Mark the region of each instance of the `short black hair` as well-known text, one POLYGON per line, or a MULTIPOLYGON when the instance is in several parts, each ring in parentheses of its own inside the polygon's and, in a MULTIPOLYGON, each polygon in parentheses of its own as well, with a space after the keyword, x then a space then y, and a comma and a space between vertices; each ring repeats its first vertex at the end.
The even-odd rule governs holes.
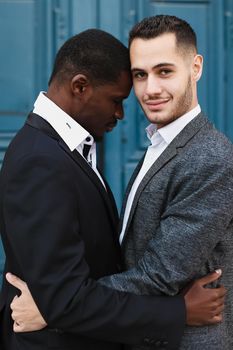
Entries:
POLYGON ((122 71, 130 71, 129 49, 125 45, 112 35, 104 31, 97 29, 89 29, 72 37, 65 42, 59 50, 56 56, 52 73, 49 81, 49 85, 55 77, 61 84, 65 79, 69 79, 79 73, 86 74, 90 81, 94 84, 99 85, 107 83, 115 82, 118 80, 119 76, 122 71))
POLYGON ((175 16, 165 15, 159 15, 145 18, 140 22, 135 25, 131 30, 129 34, 129 47, 133 40, 137 38, 146 39, 151 39, 159 36, 166 33, 171 33, 175 34, 176 38, 176 42, 178 47, 182 46, 187 48, 188 47, 193 48, 196 52, 197 48, 197 41, 195 32, 192 28, 186 21, 175 16))

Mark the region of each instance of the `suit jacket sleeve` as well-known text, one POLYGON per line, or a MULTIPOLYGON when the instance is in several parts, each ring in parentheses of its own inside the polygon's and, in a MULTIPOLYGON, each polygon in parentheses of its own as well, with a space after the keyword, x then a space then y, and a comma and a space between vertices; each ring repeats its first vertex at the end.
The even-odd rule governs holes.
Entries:
MULTIPOLYGON (((111 276, 101 279, 101 283, 123 291, 133 291, 139 294, 159 294, 163 293, 171 295, 177 294, 187 283, 213 269, 222 267, 219 263, 226 247, 221 247, 221 241, 232 233, 233 203, 233 176, 232 155, 229 147, 225 161, 219 157, 207 158, 206 156, 198 158, 199 163, 191 164, 191 160, 186 157, 184 163, 180 168, 176 167, 164 192, 163 204, 164 208, 160 220, 160 225, 155 230, 153 236, 149 241, 142 257, 134 267, 121 274, 111 276), (221 258, 215 261, 210 257, 215 249, 221 258), (212 266, 208 266, 208 261, 212 261, 212 266)), ((147 223, 141 221, 140 232, 143 240, 143 232, 147 223)), ((153 208, 146 206, 144 210, 151 210, 151 219, 153 223, 153 208)), ((147 194, 156 198, 156 185, 155 192, 147 194)))
POLYGON ((160 297, 138 296, 116 291, 106 287, 89 278, 89 269, 85 259, 85 247, 80 232, 79 211, 73 185, 73 180, 68 170, 60 160, 46 154, 41 154, 20 159, 9 181, 5 191, 4 206, 5 223, 8 228, 8 234, 9 246, 12 251, 18 271, 11 271, 26 281, 41 312, 50 327, 90 337, 117 342, 135 344, 163 340, 168 343, 168 349, 174 349, 179 342, 185 324, 185 312, 184 301, 182 297, 160 297))

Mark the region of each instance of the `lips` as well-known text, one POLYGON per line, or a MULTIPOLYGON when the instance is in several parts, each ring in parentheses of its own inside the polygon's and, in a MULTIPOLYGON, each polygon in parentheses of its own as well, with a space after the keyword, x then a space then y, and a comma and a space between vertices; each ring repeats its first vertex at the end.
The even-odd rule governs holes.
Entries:
POLYGON ((158 99, 156 100, 148 101, 145 103, 149 110, 156 110, 161 109, 168 101, 169 103, 169 99, 158 99))

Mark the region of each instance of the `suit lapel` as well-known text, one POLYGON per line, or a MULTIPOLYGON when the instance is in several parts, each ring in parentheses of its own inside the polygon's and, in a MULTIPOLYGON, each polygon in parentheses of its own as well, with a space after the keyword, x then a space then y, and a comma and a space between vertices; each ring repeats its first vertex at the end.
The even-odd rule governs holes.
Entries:
POLYGON ((78 164, 90 179, 95 185, 97 188, 100 194, 109 213, 115 229, 116 229, 116 213, 112 204, 111 198, 109 194, 109 188, 106 184, 106 182, 103 178, 106 188, 106 190, 104 187, 101 181, 98 176, 95 172, 88 164, 79 153, 76 149, 72 153, 70 150, 64 142, 65 141, 61 140, 59 142, 60 147, 62 147, 65 152, 78 164))
MULTIPOLYGON (((174 139, 154 163, 145 175, 140 184, 137 190, 133 201, 124 236, 122 244, 123 244, 126 235, 131 222, 140 196, 145 187, 152 177, 171 161, 178 154, 178 150, 186 145, 208 121, 201 112, 200 114, 189 123, 186 126, 174 139)), ((137 167, 137 173, 135 169, 135 174, 133 174, 133 178, 130 182, 127 191, 127 197, 124 203, 124 211, 126 206, 126 202, 130 191, 134 181, 141 167, 143 162, 140 160, 140 167, 137 167)), ((121 214, 121 219, 123 222, 124 213, 123 211, 121 214)))
POLYGON ((126 189, 125 193, 121 210, 120 218, 119 233, 119 234, 121 233, 123 221, 124 215, 125 210, 129 194, 133 184, 140 170, 144 160, 145 154, 145 152, 143 156, 137 165, 130 179, 126 189))
MULTIPOLYGON (((115 230, 116 229, 116 225, 118 218, 116 214, 115 203, 113 203, 111 195, 109 197, 109 188, 107 184, 106 186, 107 192, 103 185, 98 176, 79 153, 77 150, 71 151, 62 139, 55 130, 51 127, 49 123, 39 116, 33 113, 29 115, 29 116, 26 122, 29 125, 40 130, 58 141, 58 145, 65 151, 86 174, 89 179, 94 183, 98 190, 103 200, 107 210, 109 214, 115 230)), ((104 180, 104 181, 106 185, 106 181, 104 180)))

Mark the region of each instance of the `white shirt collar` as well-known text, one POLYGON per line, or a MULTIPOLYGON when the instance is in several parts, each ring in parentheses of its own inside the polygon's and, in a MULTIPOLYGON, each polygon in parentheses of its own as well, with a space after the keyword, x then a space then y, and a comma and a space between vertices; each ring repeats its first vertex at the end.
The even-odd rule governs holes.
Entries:
POLYGON ((197 106, 190 111, 185 114, 172 122, 158 129, 157 128, 156 124, 151 124, 146 128, 147 136, 153 145, 154 143, 158 143, 158 137, 159 139, 158 133, 167 144, 170 144, 174 138, 178 135, 185 126, 201 112, 201 109, 199 103, 197 106))
POLYGON ((35 103, 33 112, 37 114, 48 122, 56 131, 64 141, 70 149, 72 151, 85 141, 88 136, 90 139, 89 141, 84 143, 93 144, 94 140, 87 130, 86 130, 72 118, 45 95, 45 92, 41 91, 35 103))

